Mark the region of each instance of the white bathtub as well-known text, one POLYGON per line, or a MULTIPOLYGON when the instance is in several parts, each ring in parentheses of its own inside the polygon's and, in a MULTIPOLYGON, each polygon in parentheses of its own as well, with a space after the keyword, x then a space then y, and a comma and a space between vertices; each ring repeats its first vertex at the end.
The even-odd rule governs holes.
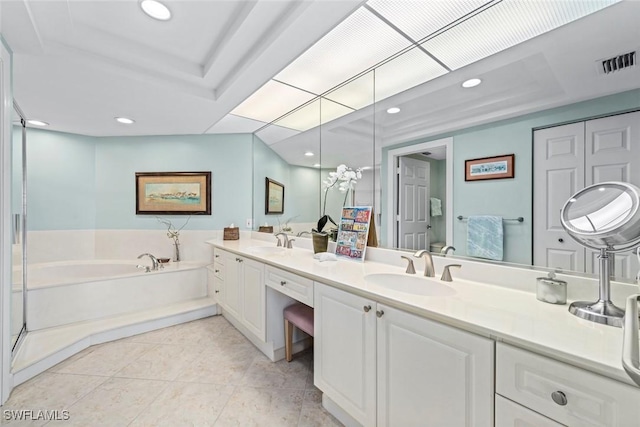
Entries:
POLYGON ((30 331, 120 315, 158 308, 171 304, 207 296, 207 283, 206 262, 170 262, 162 269, 147 273, 142 269, 136 269, 137 264, 150 265, 149 258, 140 260, 99 260, 43 263, 29 266, 27 272, 28 293, 27 302, 27 324, 30 331))

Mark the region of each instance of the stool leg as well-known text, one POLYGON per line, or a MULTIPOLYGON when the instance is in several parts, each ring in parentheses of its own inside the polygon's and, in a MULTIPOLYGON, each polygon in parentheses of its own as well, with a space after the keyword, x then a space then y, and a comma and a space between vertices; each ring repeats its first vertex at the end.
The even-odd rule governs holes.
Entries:
POLYGON ((292 345, 293 329, 293 325, 289 321, 285 319, 284 321, 285 331, 285 353, 286 359, 289 363, 292 359, 292 345))

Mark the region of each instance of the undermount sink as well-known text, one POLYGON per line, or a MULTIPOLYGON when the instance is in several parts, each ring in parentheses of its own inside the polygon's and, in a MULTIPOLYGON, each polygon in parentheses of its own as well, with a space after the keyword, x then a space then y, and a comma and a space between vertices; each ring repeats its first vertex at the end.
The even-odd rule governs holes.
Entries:
POLYGON ((285 248, 276 246, 255 246, 245 249, 250 253, 257 255, 267 256, 268 255, 281 255, 285 254, 286 250, 285 248))
POLYGON ((397 274, 383 273, 378 274, 371 274, 364 277, 366 283, 403 293, 415 295, 430 296, 450 296, 456 293, 454 289, 447 285, 440 283, 434 279, 428 279, 421 276, 414 276, 397 274))

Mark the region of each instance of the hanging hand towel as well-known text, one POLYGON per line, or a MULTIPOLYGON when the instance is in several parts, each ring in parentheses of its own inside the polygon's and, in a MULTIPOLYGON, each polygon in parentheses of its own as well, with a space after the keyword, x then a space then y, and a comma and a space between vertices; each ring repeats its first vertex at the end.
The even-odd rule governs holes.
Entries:
POLYGON ((504 237, 502 217, 496 216, 471 216, 468 218, 467 231, 467 256, 503 261, 503 245, 504 237))
POLYGON ((433 217, 438 216, 442 216, 442 203, 440 199, 436 198, 430 198, 431 210, 431 216, 433 217))

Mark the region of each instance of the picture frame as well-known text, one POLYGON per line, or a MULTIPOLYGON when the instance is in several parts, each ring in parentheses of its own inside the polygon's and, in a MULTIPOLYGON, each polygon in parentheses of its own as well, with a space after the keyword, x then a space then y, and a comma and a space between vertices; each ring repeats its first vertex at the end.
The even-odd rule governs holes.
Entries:
POLYGON ((515 154, 509 154, 507 155, 495 156, 489 157, 465 160, 465 181, 491 180, 513 178, 515 177, 515 154))
POLYGON ((285 189, 284 185, 270 178, 266 177, 265 180, 265 214, 280 214, 284 213, 284 195, 285 189))
POLYGON ((160 214, 169 215, 211 215, 211 171, 207 172, 136 172, 135 176, 136 182, 136 215, 156 215, 160 214))

